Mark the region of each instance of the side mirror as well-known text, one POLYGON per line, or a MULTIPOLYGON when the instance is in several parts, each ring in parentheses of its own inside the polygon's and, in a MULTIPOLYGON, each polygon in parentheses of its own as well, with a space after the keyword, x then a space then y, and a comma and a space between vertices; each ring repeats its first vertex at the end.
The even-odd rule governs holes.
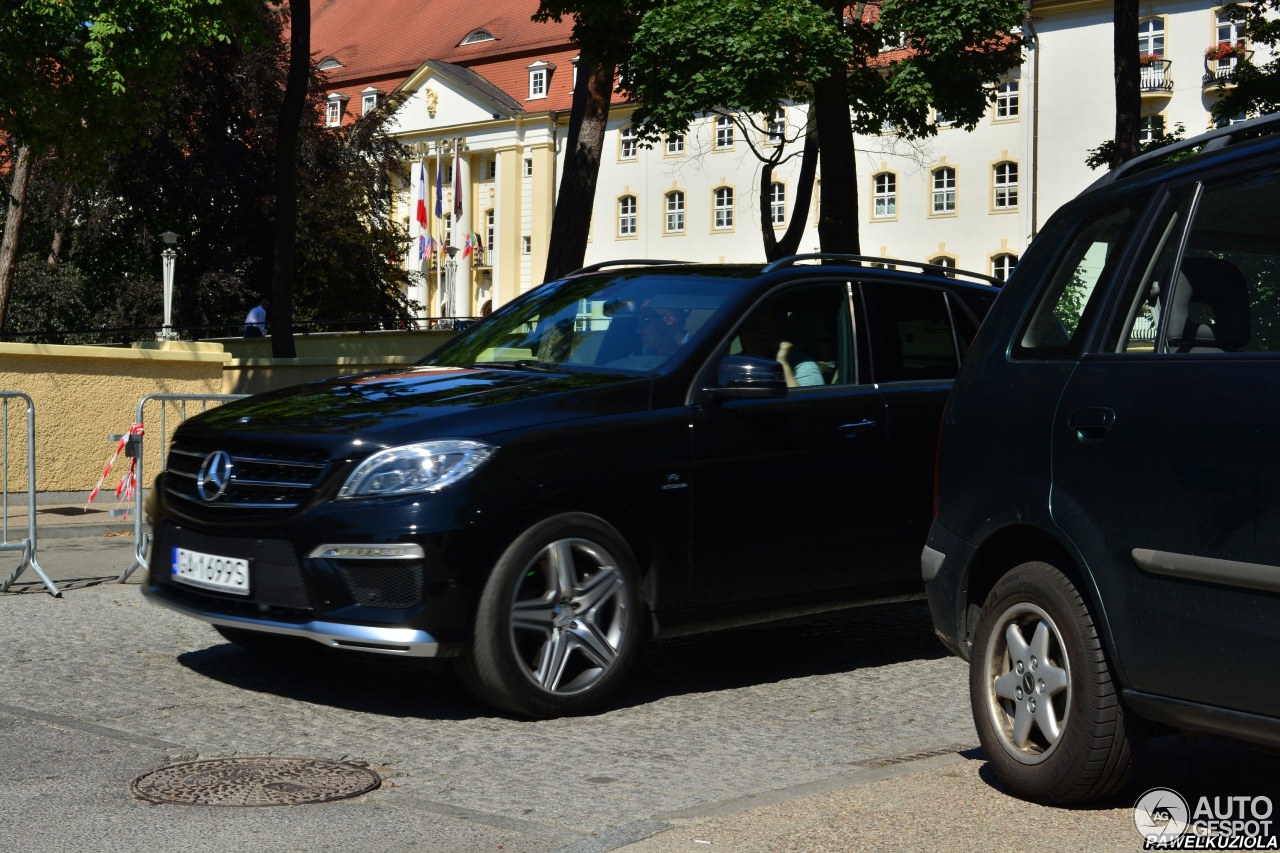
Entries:
POLYGON ((773 399, 785 397, 787 393, 787 386, 781 365, 776 361, 744 355, 730 355, 722 359, 717 366, 716 386, 703 389, 712 399, 721 400, 744 399, 773 399))

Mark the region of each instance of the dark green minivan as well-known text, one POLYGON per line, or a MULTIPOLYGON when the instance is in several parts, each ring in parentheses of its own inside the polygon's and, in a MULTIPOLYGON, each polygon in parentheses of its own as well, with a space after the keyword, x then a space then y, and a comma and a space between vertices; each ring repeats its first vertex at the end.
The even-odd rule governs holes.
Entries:
POLYGON ((971 702, 978 733, 993 770, 1014 793, 1032 799, 1062 803, 1106 796, 1123 784, 1142 736, 1163 726, 1280 746, 1280 683, 1273 657, 1280 649, 1280 114, 1205 134, 1128 162, 1063 207, 1038 235, 983 325, 955 383, 941 427, 933 525, 921 559, 935 630, 949 649, 970 661, 971 702))

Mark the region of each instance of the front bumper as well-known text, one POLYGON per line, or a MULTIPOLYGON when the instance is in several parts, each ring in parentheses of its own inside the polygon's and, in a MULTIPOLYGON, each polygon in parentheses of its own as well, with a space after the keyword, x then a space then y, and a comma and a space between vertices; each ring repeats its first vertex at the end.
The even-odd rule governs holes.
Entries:
POLYGON ((441 644, 430 634, 423 630, 408 628, 395 628, 350 624, 313 620, 301 623, 288 623, 268 619, 225 614, 179 602, 163 594, 156 585, 148 584, 143 587, 143 593, 152 603, 214 625, 309 639, 334 648, 401 655, 412 657, 435 657, 441 653, 441 644))

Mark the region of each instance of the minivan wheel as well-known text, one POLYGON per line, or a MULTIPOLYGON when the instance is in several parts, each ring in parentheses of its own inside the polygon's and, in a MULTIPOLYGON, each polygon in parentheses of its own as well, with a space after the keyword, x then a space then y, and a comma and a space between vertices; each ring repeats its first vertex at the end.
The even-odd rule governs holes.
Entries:
POLYGON ((463 682, 481 699, 508 710, 537 717, 552 717, 585 712, 604 702, 626 675, 638 642, 640 622, 637 572, 630 548, 614 528, 595 515, 568 513, 545 518, 525 531, 503 553, 486 584, 478 607, 472 641, 458 663, 463 682))
POLYGON ((975 631, 970 670, 970 696, 975 724, 985 753, 998 778, 1017 795, 1032 800, 1063 803, 1104 797, 1124 784, 1132 764, 1136 739, 1114 683, 1103 645, 1082 596, 1069 579, 1055 567, 1042 562, 1025 562, 1000 578, 986 599, 975 631))

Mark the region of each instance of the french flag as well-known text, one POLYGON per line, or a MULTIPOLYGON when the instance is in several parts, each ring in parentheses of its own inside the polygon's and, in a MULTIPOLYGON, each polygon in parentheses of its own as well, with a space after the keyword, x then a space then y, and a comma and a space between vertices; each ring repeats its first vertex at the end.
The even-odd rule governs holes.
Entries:
POLYGON ((420 161, 419 168, 419 177, 416 204, 416 208, 415 217, 421 228, 425 229, 428 222, 428 216, 426 202, 426 178, 425 167, 420 161))

